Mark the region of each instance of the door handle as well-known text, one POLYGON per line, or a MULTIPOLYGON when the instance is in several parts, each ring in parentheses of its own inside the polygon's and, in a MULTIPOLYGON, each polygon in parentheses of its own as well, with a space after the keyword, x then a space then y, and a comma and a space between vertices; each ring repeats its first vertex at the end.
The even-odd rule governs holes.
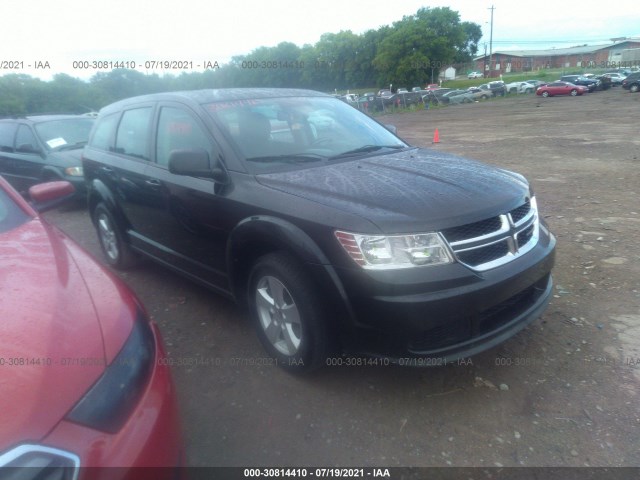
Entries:
POLYGON ((159 187, 162 185, 160 181, 156 179, 151 179, 149 180, 145 180, 145 184, 146 184, 153 187, 159 187))

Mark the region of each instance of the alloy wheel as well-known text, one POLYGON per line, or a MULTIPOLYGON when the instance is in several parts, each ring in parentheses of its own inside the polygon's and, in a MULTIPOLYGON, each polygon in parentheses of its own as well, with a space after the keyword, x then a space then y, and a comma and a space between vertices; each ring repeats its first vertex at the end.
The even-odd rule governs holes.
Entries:
POLYGON ((100 213, 97 220, 99 236, 105 252, 110 259, 115 262, 119 256, 119 251, 116 233, 108 216, 104 213, 100 213))
POLYGON ((302 339, 302 329, 299 310, 286 286, 274 276, 264 276, 257 283, 255 294, 256 307, 260 325, 268 340, 275 349, 284 355, 291 356, 298 352, 302 339))

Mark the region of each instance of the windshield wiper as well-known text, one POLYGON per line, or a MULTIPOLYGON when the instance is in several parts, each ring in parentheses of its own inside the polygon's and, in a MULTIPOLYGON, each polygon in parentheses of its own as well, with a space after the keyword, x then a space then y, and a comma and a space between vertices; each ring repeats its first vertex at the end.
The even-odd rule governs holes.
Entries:
POLYGON ((316 154, 305 154, 301 153, 299 154, 287 154, 268 156, 264 156, 247 158, 247 161, 256 162, 274 162, 297 163, 304 163, 320 161, 325 159, 326 157, 316 154))
POLYGON ((72 144, 66 144, 56 148, 54 149, 57 151, 69 150, 74 149, 80 148, 86 145, 88 141, 83 141, 72 144))
POLYGON ((355 149, 349 150, 333 156, 329 157, 329 160, 337 159, 354 155, 365 153, 373 152, 381 149, 386 148, 397 150, 407 148, 402 145, 365 145, 355 149))

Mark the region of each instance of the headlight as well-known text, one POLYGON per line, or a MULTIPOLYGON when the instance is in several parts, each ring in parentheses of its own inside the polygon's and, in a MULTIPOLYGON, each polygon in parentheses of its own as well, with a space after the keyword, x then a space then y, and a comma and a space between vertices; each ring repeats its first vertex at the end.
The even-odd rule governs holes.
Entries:
POLYGON ((5 480, 75 480, 79 474, 80 460, 76 454, 40 445, 27 444, 18 446, 0 456, 0 477, 5 480))
POLYGON ((83 176, 83 168, 78 166, 74 167, 69 167, 65 169, 65 171, 66 175, 73 176, 83 176))
POLYGON ((342 246, 353 260, 364 268, 375 269, 394 269, 424 266, 442 265, 452 263, 453 259, 442 237, 437 233, 430 233, 386 236, 376 235, 365 235, 336 231, 335 235, 342 246))
POLYGON ((126 421, 145 389, 155 358, 155 343, 152 330, 148 322, 141 312, 139 313, 131 333, 122 349, 100 378, 70 412, 66 419, 106 432, 113 433, 118 431, 126 421))

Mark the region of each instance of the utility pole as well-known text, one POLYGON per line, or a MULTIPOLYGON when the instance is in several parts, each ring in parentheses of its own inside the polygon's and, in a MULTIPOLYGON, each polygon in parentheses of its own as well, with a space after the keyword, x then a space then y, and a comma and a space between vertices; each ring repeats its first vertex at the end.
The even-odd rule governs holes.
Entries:
POLYGON ((490 48, 489 69, 489 76, 492 77, 493 68, 492 63, 492 47, 493 25, 493 15, 495 8, 493 5, 489 8, 491 11, 491 15, 490 36, 490 44, 489 48, 490 48))
POLYGON ((486 78, 487 72, 487 45, 485 41, 484 43, 484 57, 483 74, 483 78, 486 78))

